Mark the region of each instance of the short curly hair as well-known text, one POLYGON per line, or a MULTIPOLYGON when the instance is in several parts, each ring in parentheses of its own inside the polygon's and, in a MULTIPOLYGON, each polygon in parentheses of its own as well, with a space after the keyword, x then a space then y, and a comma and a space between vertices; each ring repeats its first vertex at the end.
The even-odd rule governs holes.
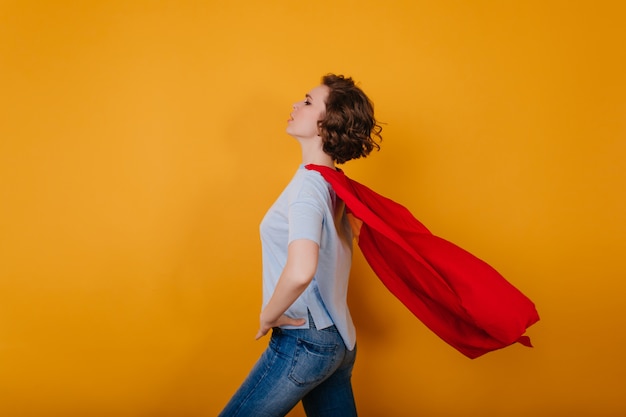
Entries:
POLYGON ((326 103, 326 110, 323 119, 318 122, 320 132, 323 142, 323 150, 328 154, 338 163, 342 164, 350 160, 365 157, 374 149, 380 150, 380 146, 375 140, 382 141, 381 132, 382 128, 375 119, 374 114, 373 104, 361 89, 356 86, 352 78, 341 75, 329 74, 322 77, 322 84, 330 88, 326 103))

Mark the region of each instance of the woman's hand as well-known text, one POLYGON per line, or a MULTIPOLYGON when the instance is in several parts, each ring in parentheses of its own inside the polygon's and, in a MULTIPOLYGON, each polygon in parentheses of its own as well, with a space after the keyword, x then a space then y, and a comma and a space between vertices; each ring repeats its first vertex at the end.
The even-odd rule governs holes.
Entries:
POLYGON ((274 321, 270 321, 264 320, 264 316, 261 312, 260 327, 255 338, 257 340, 264 336, 268 333, 270 329, 274 327, 278 327, 287 325, 296 326, 300 326, 306 323, 306 320, 303 318, 297 319, 291 318, 285 315, 281 315, 278 319, 274 321))

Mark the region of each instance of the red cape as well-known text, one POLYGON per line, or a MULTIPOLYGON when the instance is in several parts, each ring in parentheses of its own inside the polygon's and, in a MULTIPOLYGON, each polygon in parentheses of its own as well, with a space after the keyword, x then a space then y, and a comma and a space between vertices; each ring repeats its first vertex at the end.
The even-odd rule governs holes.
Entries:
POLYGON ((532 346, 528 337, 523 335, 527 328, 540 319, 532 301, 524 295, 488 264, 454 244, 434 235, 403 206, 350 179, 341 170, 310 164, 305 168, 317 171, 330 183, 336 193, 345 203, 350 213, 363 222, 358 237, 358 244, 369 264, 382 282, 410 311, 438 336, 469 358, 475 358, 491 351, 519 342, 527 346, 532 346))

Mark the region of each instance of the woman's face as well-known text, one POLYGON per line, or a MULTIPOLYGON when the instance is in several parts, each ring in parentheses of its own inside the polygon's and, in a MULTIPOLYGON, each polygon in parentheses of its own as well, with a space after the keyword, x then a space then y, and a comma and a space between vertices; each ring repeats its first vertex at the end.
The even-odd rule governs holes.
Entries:
POLYGON ((293 104, 293 110, 288 121, 287 133, 295 138, 312 138, 318 136, 319 131, 318 127, 318 123, 324 116, 326 107, 325 102, 329 93, 329 88, 324 85, 319 85, 306 94, 305 99, 293 104))

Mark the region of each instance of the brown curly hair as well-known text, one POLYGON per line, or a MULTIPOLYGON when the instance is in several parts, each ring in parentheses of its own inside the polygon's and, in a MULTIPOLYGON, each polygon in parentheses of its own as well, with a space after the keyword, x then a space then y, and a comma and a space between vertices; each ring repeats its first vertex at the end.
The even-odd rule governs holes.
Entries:
POLYGON ((365 157, 374 149, 380 150, 380 146, 374 139, 382 140, 381 132, 382 128, 377 122, 374 116, 373 104, 361 89, 356 86, 352 78, 341 75, 329 74, 322 77, 322 84, 330 88, 326 103, 326 111, 324 117, 318 123, 323 143, 323 150, 332 157, 336 162, 341 164, 353 159, 365 157))

